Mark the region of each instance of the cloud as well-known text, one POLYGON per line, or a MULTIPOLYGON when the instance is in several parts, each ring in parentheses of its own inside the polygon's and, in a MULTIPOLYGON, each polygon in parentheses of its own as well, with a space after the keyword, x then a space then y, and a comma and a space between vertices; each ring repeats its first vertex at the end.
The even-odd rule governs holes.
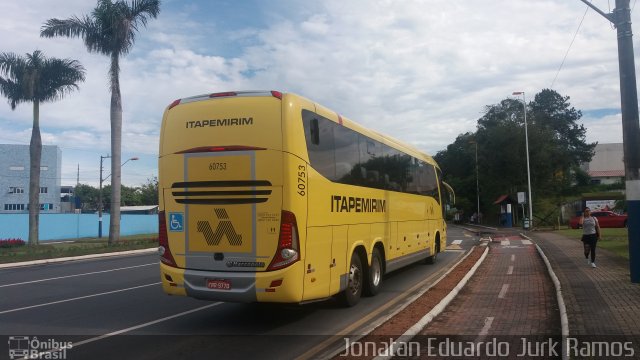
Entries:
POLYGON ((587 129, 586 138, 587 142, 610 143, 620 143, 622 138, 622 121, 621 114, 619 113, 614 115, 608 115, 601 118, 596 118, 584 117, 581 122, 584 124, 587 129))
MULTIPOLYGON (((123 152, 155 158, 162 112, 173 99, 217 91, 270 89, 296 92, 373 129, 408 142, 432 154, 446 147, 459 134, 473 130, 486 105, 497 103, 515 91, 525 91, 528 99, 551 84, 587 6, 578 1, 479 0, 460 2, 425 0, 392 1, 388 0, 330 0, 302 3, 291 0, 276 2, 220 2, 163 0, 161 15, 140 32, 132 52, 121 60, 121 83, 123 99, 123 152)), ((90 155, 81 166, 96 169, 96 159, 110 151, 108 57, 87 53, 80 39, 40 39, 39 28, 49 17, 65 18, 90 12, 94 3, 81 0, 58 2, 31 0, 24 3, 0 2, 1 28, 0 50, 21 53, 42 49, 47 56, 78 59, 87 69, 87 79, 80 89, 59 102, 42 105, 41 121, 45 142, 74 148, 63 153, 66 172, 83 151, 90 155)), ((571 97, 572 106, 584 110, 619 108, 619 87, 615 30, 599 15, 589 10, 553 89, 571 97)), ((7 105, 0 106, 0 130, 8 137, 28 142, 32 108, 25 103, 12 112, 7 105)), ((621 142, 621 131, 614 127, 615 116, 584 119, 590 141, 621 142)), ((153 159, 135 164, 141 175, 157 171, 153 159)), ((593 3, 606 11, 608 4, 602 0, 593 3)), ((124 173, 123 183, 131 181, 124 173)), ((638 22, 634 11, 632 21, 638 22)))

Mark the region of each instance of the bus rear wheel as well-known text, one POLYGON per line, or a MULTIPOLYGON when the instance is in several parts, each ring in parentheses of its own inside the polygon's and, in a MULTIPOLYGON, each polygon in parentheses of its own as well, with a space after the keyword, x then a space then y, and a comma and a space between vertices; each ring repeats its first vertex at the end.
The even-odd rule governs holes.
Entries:
POLYGON ((377 295, 380 289, 382 280, 382 257, 379 250, 375 247, 372 254, 371 266, 368 268, 367 275, 367 281, 365 284, 364 291, 365 295, 369 296, 373 296, 377 295))
POLYGON ((352 255, 349 270, 347 274, 348 277, 346 289, 341 294, 341 302, 346 306, 350 307, 356 305, 359 301, 361 297, 363 288, 363 269, 362 262, 358 254, 354 252, 352 255))

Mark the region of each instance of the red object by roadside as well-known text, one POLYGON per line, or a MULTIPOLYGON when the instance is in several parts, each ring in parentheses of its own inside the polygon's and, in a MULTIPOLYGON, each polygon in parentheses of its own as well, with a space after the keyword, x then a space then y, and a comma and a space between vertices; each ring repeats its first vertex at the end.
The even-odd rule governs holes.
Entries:
MULTIPOLYGON (((615 213, 611 211, 595 211, 590 214, 595 217, 596 217, 601 228, 619 228, 627 226, 627 214, 620 215, 615 213)), ((579 222, 580 216, 574 216, 570 221, 570 227, 574 229, 582 228, 579 222)))

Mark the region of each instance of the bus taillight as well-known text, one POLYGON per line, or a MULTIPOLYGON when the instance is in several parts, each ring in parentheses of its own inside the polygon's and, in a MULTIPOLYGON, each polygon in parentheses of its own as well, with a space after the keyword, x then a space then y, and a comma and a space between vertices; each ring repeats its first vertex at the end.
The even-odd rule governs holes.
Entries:
POLYGON ((158 213, 159 219, 159 228, 158 241, 159 245, 158 249, 160 256, 160 260, 167 265, 177 267, 177 265, 171 253, 169 246, 167 230, 166 224, 165 211, 161 211, 158 213))
POLYGON ((168 110, 169 110, 178 105, 181 103, 181 99, 176 99, 178 100, 175 100, 169 105, 168 110))
POLYGON ((274 256, 267 270, 277 270, 288 266, 298 261, 300 257, 299 252, 299 240, 296 220, 295 215, 291 212, 283 210, 281 214, 281 223, 278 247, 274 256))
POLYGON ((281 100, 282 100, 282 96, 283 96, 281 92, 277 91, 271 91, 272 96, 281 100))

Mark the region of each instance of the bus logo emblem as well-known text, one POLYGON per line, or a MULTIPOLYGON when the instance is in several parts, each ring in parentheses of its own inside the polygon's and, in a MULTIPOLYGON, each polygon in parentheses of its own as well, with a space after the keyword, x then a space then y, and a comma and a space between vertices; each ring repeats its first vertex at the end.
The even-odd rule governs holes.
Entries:
POLYGON ((225 235, 232 246, 238 246, 242 245, 242 235, 237 234, 233 226, 225 209, 214 209, 216 216, 219 221, 218 225, 214 233, 209 222, 207 221, 197 221, 197 231, 203 234, 208 245, 211 246, 218 246, 225 235))

